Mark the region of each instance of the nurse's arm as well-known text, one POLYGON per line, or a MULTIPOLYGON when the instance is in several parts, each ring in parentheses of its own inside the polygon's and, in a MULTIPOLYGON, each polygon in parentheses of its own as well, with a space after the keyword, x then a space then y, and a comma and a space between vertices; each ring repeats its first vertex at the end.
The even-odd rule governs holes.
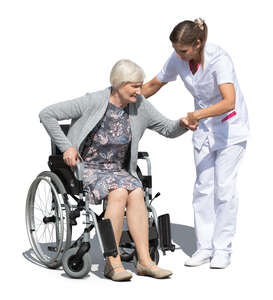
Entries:
POLYGON ((205 108, 197 110, 192 113, 188 113, 188 119, 191 124, 195 123, 195 122, 205 118, 217 116, 224 114, 235 109, 235 97, 236 99, 234 85, 231 83, 225 83, 218 86, 221 94, 222 95, 222 99, 217 103, 205 108))
POLYGON ((165 82, 161 82, 161 81, 156 78, 158 77, 154 77, 154 78, 146 83, 142 86, 142 94, 146 99, 151 96, 155 94, 160 88, 166 84, 165 82))

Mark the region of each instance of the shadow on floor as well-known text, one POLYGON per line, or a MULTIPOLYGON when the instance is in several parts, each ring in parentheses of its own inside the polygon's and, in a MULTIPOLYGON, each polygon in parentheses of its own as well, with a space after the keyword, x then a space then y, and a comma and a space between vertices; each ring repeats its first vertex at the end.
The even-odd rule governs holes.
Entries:
MULTIPOLYGON (((176 246, 176 251, 182 250, 187 256, 191 256, 195 252, 196 248, 196 241, 194 228, 189 226, 179 224, 175 224, 171 223, 172 239, 176 246)), ((92 273, 100 278, 104 278, 103 272, 104 270, 104 258, 101 252, 99 245, 98 239, 96 233, 91 240, 91 246, 90 253, 92 261, 92 265, 91 270, 92 273)), ((41 267, 48 268, 40 262, 37 258, 31 247, 30 249, 24 252, 23 255, 27 260, 41 267)), ((123 264, 125 268, 135 273, 135 265, 131 262, 124 262, 123 264)), ((63 270, 62 268, 57 269, 62 272, 61 276, 69 278, 63 270)), ((162 253, 160 250, 160 256, 162 253)))

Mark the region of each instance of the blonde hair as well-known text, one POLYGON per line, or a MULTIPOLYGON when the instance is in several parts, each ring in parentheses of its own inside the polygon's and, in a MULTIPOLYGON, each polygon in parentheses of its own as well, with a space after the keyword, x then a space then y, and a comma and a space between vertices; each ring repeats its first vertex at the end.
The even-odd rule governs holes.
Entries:
POLYGON ((126 59, 122 59, 115 63, 115 64, 112 69, 110 75, 110 82, 112 86, 114 89, 118 89, 121 85, 122 83, 131 82, 143 82, 145 77, 145 75, 143 69, 135 63, 130 60, 126 59))
POLYGON ((206 24, 204 20, 200 18, 198 18, 193 21, 186 20, 176 25, 172 31, 169 37, 172 43, 180 43, 186 45, 194 46, 196 44, 197 40, 200 40, 201 44, 201 50, 200 48, 201 58, 201 64, 203 68, 204 62, 204 47, 207 40, 208 33, 208 29, 206 24))

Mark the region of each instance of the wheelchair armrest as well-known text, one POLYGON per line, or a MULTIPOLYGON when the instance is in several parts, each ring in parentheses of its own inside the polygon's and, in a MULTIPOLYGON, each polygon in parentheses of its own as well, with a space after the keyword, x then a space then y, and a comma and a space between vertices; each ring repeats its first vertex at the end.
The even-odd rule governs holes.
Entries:
MULTIPOLYGON (((64 160, 62 155, 50 155, 49 158, 48 165, 51 171, 57 175, 60 179, 65 187, 66 191, 70 194, 73 195, 77 195, 82 192, 82 181, 81 181, 76 177, 74 172, 75 168, 72 168, 65 164, 64 160)), ((81 170, 77 169, 76 170, 80 171, 81 170)))
POLYGON ((75 168, 71 167, 72 170, 74 175, 77 180, 82 181, 83 179, 83 164, 80 162, 76 161, 76 166, 75 168))
POLYGON ((148 152, 138 152, 138 159, 145 159, 146 157, 150 157, 149 156, 148 152))

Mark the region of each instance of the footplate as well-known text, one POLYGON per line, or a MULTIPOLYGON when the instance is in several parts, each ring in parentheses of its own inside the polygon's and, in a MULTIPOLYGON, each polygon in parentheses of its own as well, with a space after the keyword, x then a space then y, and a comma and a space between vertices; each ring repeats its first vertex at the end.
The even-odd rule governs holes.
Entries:
POLYGON ((158 217, 158 223, 160 242, 160 247, 164 255, 165 255, 165 251, 167 251, 169 250, 173 252, 175 249, 175 245, 172 244, 171 237, 171 231, 170 218, 169 214, 165 214, 158 217))

